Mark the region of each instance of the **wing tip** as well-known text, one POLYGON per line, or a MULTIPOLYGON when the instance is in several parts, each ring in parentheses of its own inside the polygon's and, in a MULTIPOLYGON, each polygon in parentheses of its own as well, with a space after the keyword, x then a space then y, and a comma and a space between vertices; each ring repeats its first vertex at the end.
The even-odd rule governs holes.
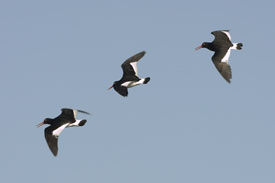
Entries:
POLYGON ((217 31, 212 31, 211 34, 215 36, 215 33, 220 32, 228 32, 229 34, 230 30, 215 30, 217 31))
POLYGON ((146 52, 145 50, 143 51, 139 52, 142 53, 143 53, 145 56, 146 52))
POLYGON ((217 30, 210 32, 212 33, 225 31, 226 32, 230 32, 230 30, 228 29, 226 30, 217 30))
POLYGON ((61 108, 61 112, 62 111, 66 110, 64 111, 69 110, 74 111, 82 113, 89 115, 92 115, 90 113, 82 110, 70 108, 61 108))
POLYGON ((78 112, 83 113, 89 115, 91 115, 91 113, 81 110, 77 109, 74 109, 78 112))
POLYGON ((56 152, 52 152, 55 158, 56 157, 57 157, 58 152, 54 153, 56 152))
POLYGON ((224 79, 229 83, 227 84, 231 84, 231 80, 229 79, 224 79))
POLYGON ((138 53, 135 55, 139 55, 140 58, 138 60, 143 57, 146 53, 146 51, 142 51, 138 53))

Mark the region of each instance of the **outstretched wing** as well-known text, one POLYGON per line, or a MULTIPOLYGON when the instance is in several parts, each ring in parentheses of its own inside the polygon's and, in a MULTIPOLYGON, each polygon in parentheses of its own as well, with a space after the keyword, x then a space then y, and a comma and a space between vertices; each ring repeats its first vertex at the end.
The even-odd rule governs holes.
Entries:
POLYGON ((62 113, 56 118, 62 118, 67 120, 71 122, 74 122, 76 119, 77 112, 85 113, 86 114, 90 114, 87 112, 82 110, 72 109, 67 108, 63 108, 61 109, 62 113))
POLYGON ((129 58, 121 65, 123 72, 123 76, 128 75, 133 75, 138 76, 138 72, 137 63, 145 54, 147 52, 143 51, 129 58))
POLYGON ((231 44, 232 44, 231 41, 231 37, 229 33, 229 30, 222 30, 218 31, 214 31, 210 33, 212 34, 216 37, 215 38, 213 42, 213 44, 220 42, 224 43, 227 42, 231 44))
POLYGON ((54 136, 52 133, 51 127, 46 127, 48 128, 45 128, 44 132, 46 141, 48 145, 48 146, 55 157, 56 155, 57 157, 58 149, 58 136, 54 136))
POLYGON ((230 80, 232 77, 232 73, 230 65, 228 63, 228 58, 230 53, 230 48, 225 54, 224 52, 226 51, 219 50, 221 51, 216 51, 212 58, 212 60, 215 66, 220 73, 227 82, 229 83, 231 82, 230 80), (227 59, 225 59, 226 57, 227 59))

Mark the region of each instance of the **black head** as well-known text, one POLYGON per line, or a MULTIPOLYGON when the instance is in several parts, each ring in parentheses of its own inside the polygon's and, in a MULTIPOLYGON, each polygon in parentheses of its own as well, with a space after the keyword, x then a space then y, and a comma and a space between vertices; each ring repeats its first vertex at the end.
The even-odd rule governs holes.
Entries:
POLYGON ((119 81, 115 81, 112 86, 107 89, 109 90, 118 85, 119 85, 119 81))
POLYGON ((203 42, 201 46, 203 48, 207 47, 207 44, 209 43, 203 42))
POLYGON ((37 127, 39 127, 45 124, 51 124, 52 123, 52 119, 48 118, 45 118, 44 121, 38 124, 37 127))
POLYGON ((196 47, 195 50, 199 50, 201 48, 208 48, 209 47, 209 43, 205 42, 203 42, 200 46, 196 47))
POLYGON ((43 122, 45 124, 51 124, 52 119, 48 118, 45 118, 43 122))

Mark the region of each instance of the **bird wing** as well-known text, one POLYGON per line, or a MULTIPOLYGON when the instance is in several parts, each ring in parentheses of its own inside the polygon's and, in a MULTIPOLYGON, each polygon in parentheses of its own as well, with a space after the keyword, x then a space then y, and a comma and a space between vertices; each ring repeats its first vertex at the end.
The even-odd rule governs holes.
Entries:
POLYGON ((60 115, 57 117, 56 116, 56 120, 62 120, 60 119, 65 120, 70 122, 74 122, 76 119, 77 110, 76 112, 74 109, 65 108, 62 108, 61 111, 62 111, 60 115))
POLYGON ((46 128, 45 128, 44 132, 46 141, 48 145, 48 146, 50 149, 54 156, 57 156, 58 150, 58 136, 56 136, 52 135, 52 133, 51 126, 46 128))
POLYGON ((225 35, 226 33, 226 35, 231 42, 231 36, 229 32, 229 30, 222 30, 224 31, 220 31, 223 32, 225 35))
POLYGON ((231 48, 229 48, 224 56, 221 60, 221 62, 226 62, 227 64, 230 56, 231 50, 231 48))
POLYGON ((229 30, 223 30, 219 31, 214 31, 210 33, 212 34, 216 37, 215 38, 213 42, 213 44, 217 43, 218 42, 228 42, 232 44, 231 41, 231 37, 229 33, 229 30))
MULTIPOLYGON (((77 109, 76 111, 82 113, 89 115, 90 115, 90 113, 82 110, 77 109)), ((76 114, 75 115, 76 117, 76 114)))
POLYGON ((62 113, 56 118, 61 118, 66 119, 71 122, 77 121, 76 120, 76 116, 78 112, 85 113, 85 114, 89 114, 88 112, 81 110, 75 109, 63 108, 61 109, 62 113))
POLYGON ((228 64, 228 60, 230 53, 230 49, 228 49, 228 50, 225 54, 224 51, 216 51, 212 58, 212 60, 215 66, 220 73, 227 82, 230 83, 230 79, 232 78, 232 73, 230 65, 228 64), (226 61, 226 59, 223 58, 225 58, 228 57, 226 61))
POLYGON ((119 86, 115 85, 114 88, 119 94, 125 97, 128 96, 128 89, 127 88, 123 86, 119 86))
POLYGON ((147 52, 143 51, 127 59, 121 66, 123 71, 123 75, 134 75, 138 76, 138 72, 137 63, 145 54, 147 52))

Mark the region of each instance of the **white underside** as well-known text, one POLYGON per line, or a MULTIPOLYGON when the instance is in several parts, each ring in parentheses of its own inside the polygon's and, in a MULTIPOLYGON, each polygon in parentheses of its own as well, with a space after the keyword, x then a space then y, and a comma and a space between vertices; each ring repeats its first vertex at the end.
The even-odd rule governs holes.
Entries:
MULTIPOLYGON (((230 56, 230 54, 232 49, 236 49, 235 50, 237 49, 237 44, 235 43, 233 43, 233 46, 229 48, 227 52, 223 58, 222 58, 221 62, 226 62, 227 64, 230 56)), ((228 31, 221 31, 226 34, 230 41, 231 41, 231 37, 228 31)))
POLYGON ((64 129, 68 127, 72 127, 79 126, 79 123, 83 120, 77 120, 73 123, 67 123, 54 130, 52 133, 54 136, 58 137, 64 129))
POLYGON ((227 64, 230 56, 231 50, 231 49, 230 47, 227 52, 223 58, 222 58, 221 62, 226 62, 227 64))
POLYGON ((137 81, 128 81, 122 84, 122 86, 129 88, 139 85, 144 83, 145 79, 146 78, 144 78, 140 79, 140 80, 136 82, 137 81))
POLYGON ((68 125, 67 127, 72 127, 79 126, 79 123, 83 120, 76 120, 75 122, 68 125))
POLYGON ((233 46, 229 48, 227 52, 221 61, 221 62, 225 62, 228 63, 228 62, 232 48, 234 50, 238 49, 237 48, 237 43, 233 43, 233 46))
POLYGON ((61 132, 70 124, 68 123, 67 123, 63 125, 58 128, 52 132, 53 135, 57 137, 61 134, 61 132))

